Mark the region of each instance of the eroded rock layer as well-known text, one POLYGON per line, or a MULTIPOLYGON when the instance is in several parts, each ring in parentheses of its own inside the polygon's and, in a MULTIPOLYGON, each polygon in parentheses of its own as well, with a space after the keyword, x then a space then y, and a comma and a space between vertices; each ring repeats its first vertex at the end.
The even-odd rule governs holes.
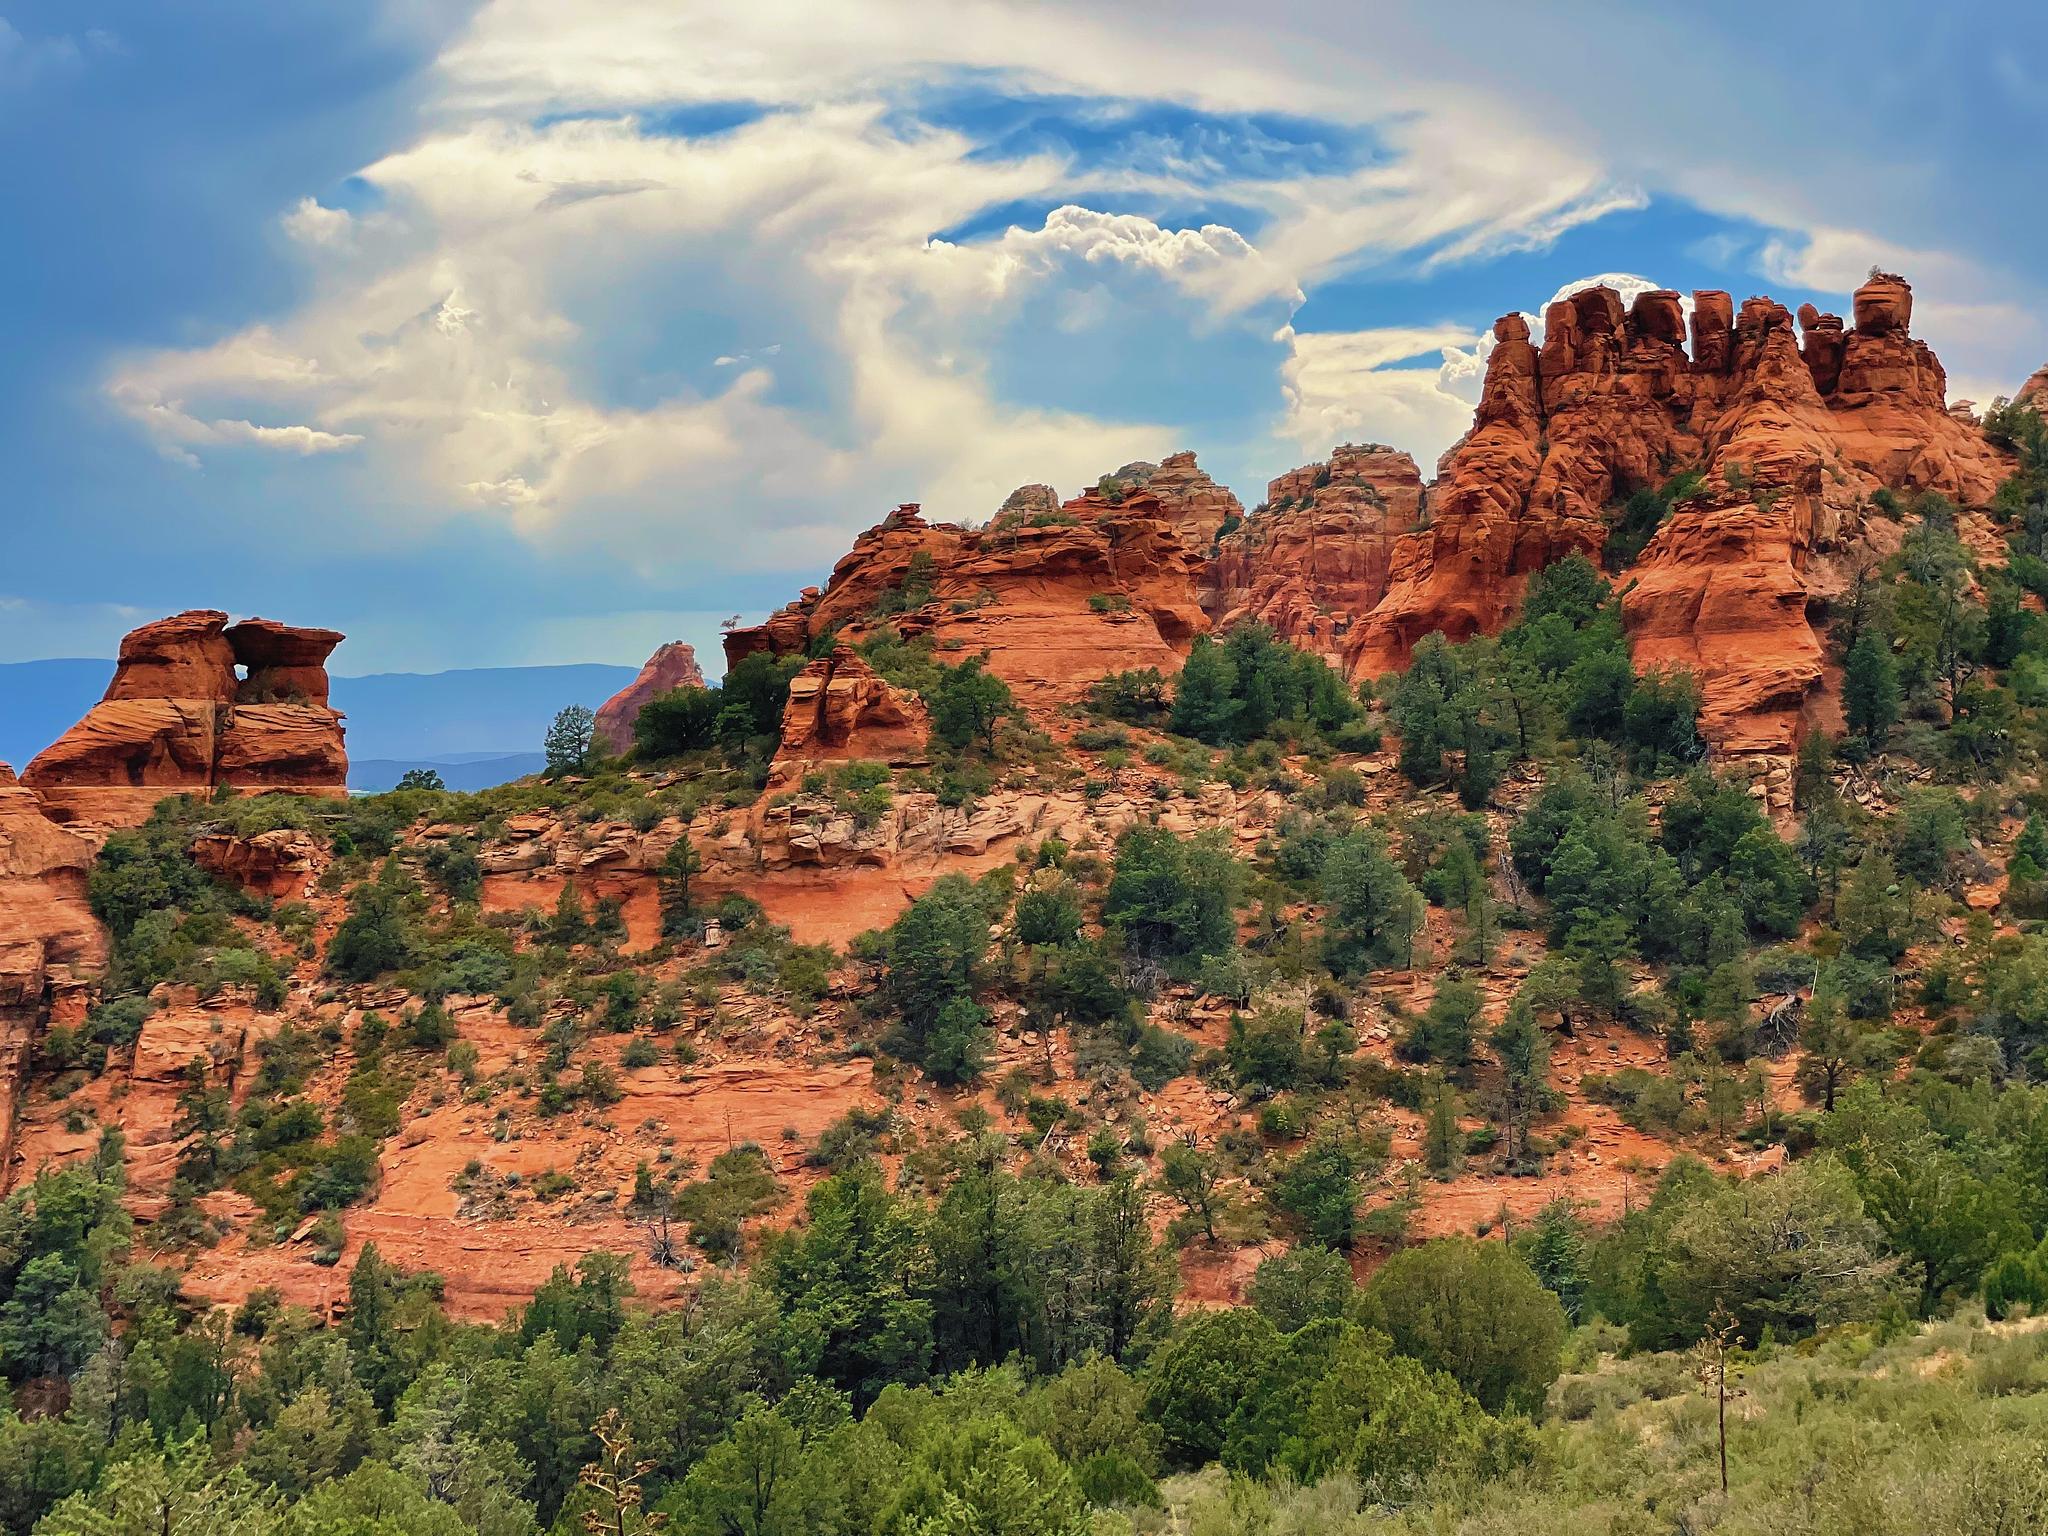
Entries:
POLYGON ((203 793, 219 786, 331 796, 345 795, 347 766, 341 714, 330 707, 325 660, 344 637, 337 631, 294 627, 256 618, 230 626, 223 611, 193 610, 142 626, 123 639, 116 672, 101 703, 27 766, 20 781, 34 790, 52 819, 90 833, 139 824, 168 793, 203 793))
POLYGON ((87 900, 87 882, 95 854, 91 844, 47 819, 35 795, 19 783, 9 765, 0 762, 0 1168, 11 1152, 19 1084, 39 1027, 52 1018, 73 1024, 83 1015, 92 985, 106 961, 106 938, 87 900))
POLYGON ((828 656, 810 662, 792 678, 773 769, 778 780, 799 776, 805 768, 819 763, 864 760, 903 766, 924 761, 931 726, 924 705, 913 695, 894 688, 871 669, 850 646, 836 645, 828 656))
POLYGON ((1371 610, 1386 594, 1394 540, 1421 526, 1426 491, 1411 455, 1382 445, 1340 445, 1328 461, 1295 469, 1269 482, 1266 504, 1220 542, 1204 595, 1205 606, 1224 629, 1249 620, 1265 623, 1294 644, 1339 661, 1355 617, 1371 610))
POLYGON ((1170 507, 1148 488, 1118 491, 1114 500, 1091 491, 1057 511, 999 517, 979 531, 925 520, 915 505, 904 506, 858 537, 823 589, 810 588, 760 626, 732 631, 725 640, 728 664, 763 649, 778 655, 799 654, 828 633, 851 645, 883 633, 929 637, 948 661, 986 652, 991 670, 1008 682, 1027 706, 1052 707, 1078 699, 1092 682, 1115 670, 1150 667, 1172 672, 1193 636, 1210 627, 1197 593, 1202 563, 1185 504, 1170 507))

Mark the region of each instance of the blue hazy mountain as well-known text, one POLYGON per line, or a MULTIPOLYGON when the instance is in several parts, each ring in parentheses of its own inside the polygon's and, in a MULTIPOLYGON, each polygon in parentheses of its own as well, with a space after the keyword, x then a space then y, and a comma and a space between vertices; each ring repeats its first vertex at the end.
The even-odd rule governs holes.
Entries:
POLYGON ((467 755, 450 758, 350 758, 348 783, 351 789, 368 794, 393 789, 407 771, 417 768, 430 769, 439 775, 445 788, 458 791, 482 790, 542 771, 546 758, 539 752, 504 755, 467 755))
MULTIPOLYGON (((332 703, 346 714, 352 786, 367 789, 388 788, 408 766, 432 766, 452 788, 482 788, 537 770, 542 737, 557 711, 573 703, 595 708, 634 678, 635 668, 600 664, 470 669, 424 674, 392 673, 332 678, 332 703)), ((57 659, 0 664, 0 759, 20 767, 76 721, 102 696, 115 667, 108 659, 57 659)))

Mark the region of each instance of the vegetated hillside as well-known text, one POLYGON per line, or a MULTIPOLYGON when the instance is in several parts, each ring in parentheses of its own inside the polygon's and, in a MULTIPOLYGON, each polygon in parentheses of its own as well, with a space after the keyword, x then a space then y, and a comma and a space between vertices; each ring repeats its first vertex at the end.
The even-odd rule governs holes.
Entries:
MULTIPOLYGON (((1984 430, 2013 470, 1982 506, 1884 489, 1831 544, 1840 594, 1812 610, 1822 683, 1794 758, 1711 750, 1701 679, 1630 652, 1628 564, 1570 553, 1531 572, 1505 626, 1455 642, 1424 634, 1399 672, 1363 683, 1255 621, 1168 647, 1201 540, 1232 536, 1192 473, 969 536, 892 519, 819 592, 738 643, 724 682, 649 700, 624 761, 594 751, 588 710, 555 721, 545 776, 471 795, 425 787, 351 800, 236 794, 174 798, 86 859, 59 828, 0 867, 0 909, 61 917, 62 966, 0 998, 19 1090, 0 1281, 0 1362, 35 1421, 0 1420, 0 1521, 83 1532, 177 1501, 251 1529, 635 1530, 644 1506, 690 1531, 997 1532, 1541 1529, 1917 1530, 2037 1527, 2048 1192, 2048 824, 2040 777, 2048 692, 2048 434, 2030 410, 1997 407, 1984 430), (1080 600, 1132 667, 1017 688, 969 642, 1007 632, 1045 638, 1100 572, 1143 579, 1080 600), (105 978, 82 982, 88 907, 111 935, 105 978), (1730 1481, 1721 1494, 1718 1380, 1727 1368, 1730 1481)), ((1683 496, 1614 515, 1682 529, 1683 496)))

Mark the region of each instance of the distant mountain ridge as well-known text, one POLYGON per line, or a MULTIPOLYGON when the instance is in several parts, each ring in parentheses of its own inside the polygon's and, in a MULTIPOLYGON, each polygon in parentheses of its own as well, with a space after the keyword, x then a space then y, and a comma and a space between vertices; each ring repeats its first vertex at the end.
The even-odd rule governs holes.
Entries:
MULTIPOLYGON (((567 664, 552 666, 461 669, 435 673, 387 673, 331 678, 332 703, 346 714, 351 788, 380 789, 412 765, 433 766, 452 787, 481 788, 536 770, 541 739, 557 711, 573 703, 595 709, 635 677, 635 668, 603 664, 567 664)), ((62 658, 0 664, 0 759, 21 767, 81 718, 102 695, 116 665, 109 659, 62 658)))

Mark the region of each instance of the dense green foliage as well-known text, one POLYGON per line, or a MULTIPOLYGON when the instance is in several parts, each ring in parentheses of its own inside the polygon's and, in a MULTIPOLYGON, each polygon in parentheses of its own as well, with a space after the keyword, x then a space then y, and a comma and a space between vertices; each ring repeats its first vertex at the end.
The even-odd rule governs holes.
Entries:
POLYGON ((779 732, 791 679, 804 662, 802 657, 779 658, 758 651, 733 664, 717 687, 682 687, 648 700, 635 718, 633 729, 636 754, 643 759, 659 760, 718 747, 737 759, 751 748, 763 754, 779 732))
POLYGON ((1699 706, 1698 688, 1687 674, 1637 674, 1630 660, 1617 604, 1606 581, 1588 560, 1576 555, 1540 570, 1531 580, 1520 618, 1499 636, 1452 644, 1433 634, 1418 643, 1409 669, 1386 687, 1389 720, 1401 736, 1401 771, 1417 785, 1452 783, 1468 807, 1488 801, 1508 765, 1545 754, 1564 736, 1621 745, 1637 772, 1649 777, 1696 761, 1703 752, 1696 725, 1699 706))
MULTIPOLYGON (((1333 731, 1358 717, 1358 703, 1341 677, 1321 659, 1282 643, 1263 625, 1247 624, 1235 627, 1221 643, 1198 636, 1174 688, 1170 719, 1173 731, 1213 745, 1250 742, 1271 736, 1287 737, 1313 731, 1333 731)), ((1133 685, 1125 682, 1106 698, 1112 713, 1130 713, 1133 685)))

